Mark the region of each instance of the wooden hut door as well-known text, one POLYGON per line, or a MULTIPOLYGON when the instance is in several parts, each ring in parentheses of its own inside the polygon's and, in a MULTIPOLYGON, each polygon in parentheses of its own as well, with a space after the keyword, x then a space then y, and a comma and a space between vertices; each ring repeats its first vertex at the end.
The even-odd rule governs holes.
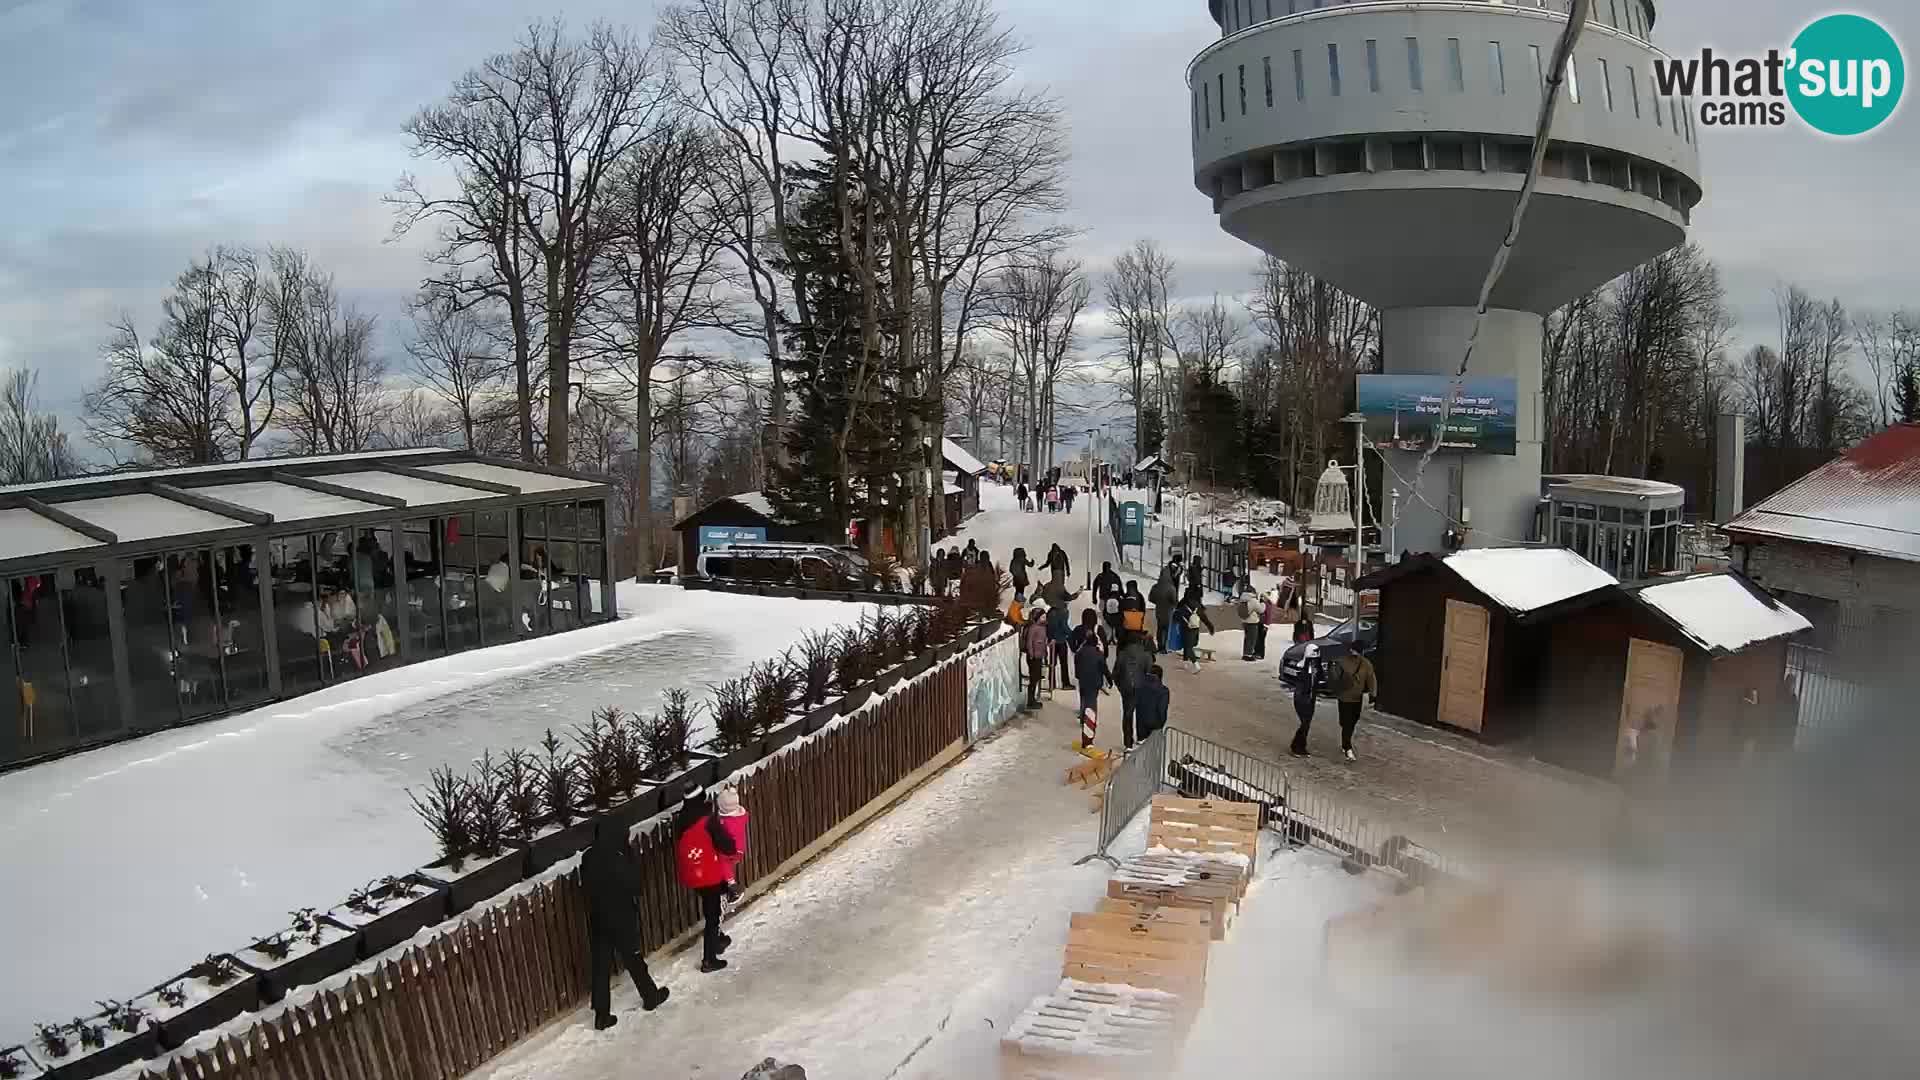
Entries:
POLYGON ((1476 732, 1481 731, 1484 723, 1485 694, 1489 641, 1489 611, 1475 604, 1447 599, 1438 719, 1440 723, 1476 732))
POLYGON ((1617 735, 1615 772, 1641 768, 1651 775, 1663 775, 1670 759, 1675 733, 1684 666, 1684 653, 1676 647, 1631 637, 1617 735))

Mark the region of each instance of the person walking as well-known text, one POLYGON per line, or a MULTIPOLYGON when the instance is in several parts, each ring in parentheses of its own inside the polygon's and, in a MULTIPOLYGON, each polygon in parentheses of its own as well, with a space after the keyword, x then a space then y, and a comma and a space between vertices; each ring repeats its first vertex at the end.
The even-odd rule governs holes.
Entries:
POLYGON ((711 973, 724 969, 728 964, 721 956, 730 942, 720 930, 724 898, 737 895, 737 889, 728 883, 733 865, 727 860, 738 857, 739 851, 732 834, 719 820, 705 791, 698 784, 689 784, 685 791, 675 820, 676 862, 680 883, 698 896, 704 921, 702 973, 711 973))
POLYGON ((956 592, 964 569, 964 564, 959 547, 949 547, 947 551, 947 578, 956 592))
MULTIPOLYGON (((1081 748, 1086 749, 1092 747, 1097 730, 1097 708, 1099 695, 1108 692, 1112 676, 1104 650, 1093 626, 1083 627, 1087 632, 1074 655, 1075 673, 1079 680, 1079 713, 1081 725, 1081 748)), ((1093 613, 1089 610, 1086 614, 1091 622, 1093 613)))
POLYGON ((1163 570, 1163 576, 1169 572, 1176 602, 1181 593, 1181 584, 1185 564, 1179 552, 1170 552, 1167 565, 1163 570))
POLYGON ((1160 577, 1151 590, 1148 598, 1153 607, 1156 621, 1157 652, 1166 653, 1169 648, 1169 635, 1172 624, 1172 615, 1179 598, 1175 576, 1177 572, 1174 564, 1163 567, 1160 577))
POLYGON ((1296 756, 1308 756, 1307 740, 1317 702, 1317 687, 1323 670, 1318 655, 1318 646, 1310 644, 1306 649, 1299 677, 1293 688, 1293 703, 1299 725, 1290 745, 1290 753, 1296 756))
POLYGON ((1051 601, 1047 614, 1047 626, 1051 652, 1057 675, 1057 685, 1062 689, 1073 690, 1072 671, 1072 656, 1069 644, 1071 630, 1068 604, 1062 600, 1050 597, 1051 601))
POLYGON ((1261 597, 1262 609, 1261 621, 1258 631, 1255 655, 1256 660, 1263 660, 1265 656, 1266 639, 1271 625, 1278 616, 1278 589, 1276 586, 1261 597))
POLYGON ((1047 557, 1046 564, 1055 583, 1064 586, 1071 573, 1070 559, 1067 554, 1058 543, 1053 543, 1047 557))
POLYGON ((948 583, 947 572, 947 565, 943 552, 939 549, 935 549, 929 561, 928 582, 933 595, 937 597, 944 596, 946 592, 948 583))
POLYGON ((1153 667, 1153 651, 1144 635, 1128 632, 1123 640, 1112 666, 1113 682, 1120 698, 1123 747, 1130 752, 1138 742, 1136 718, 1139 692, 1145 687, 1149 670, 1153 667))
POLYGON ((1047 622, 1048 609, 1044 601, 1036 601, 1026 614, 1027 622, 1021 634, 1021 649, 1026 663, 1028 696, 1026 706, 1030 710, 1040 708, 1039 689, 1047 663, 1050 650, 1047 622))
POLYGON ((1075 485, 1066 485, 1063 492, 1064 512, 1071 513, 1073 509, 1073 504, 1077 494, 1077 489, 1075 485))
POLYGON ((1119 575, 1113 570, 1111 562, 1105 562, 1101 573, 1095 576, 1092 587, 1097 606, 1103 620, 1116 639, 1121 628, 1121 597, 1123 585, 1119 575))
POLYGON ((1123 633, 1145 637, 1147 632, 1145 612, 1147 607, 1145 598, 1140 594, 1136 581, 1128 580, 1120 597, 1121 629, 1123 633))
POLYGON ((1258 596, 1252 591, 1251 587, 1243 588, 1236 602, 1236 610, 1242 626, 1243 634, 1243 662, 1255 661, 1261 624, 1262 605, 1258 596))
POLYGON ((626 848, 624 831, 605 827, 597 832, 592 846, 583 854, 580 867, 581 883, 587 897, 591 979, 591 996, 595 1030, 604 1030, 618 1023, 610 1004, 612 967, 616 959, 627 969, 646 1011, 654 1011, 669 998, 669 991, 655 983, 639 951, 637 899, 642 887, 641 877, 626 848))
POLYGON ((969 539, 962 554, 962 560, 963 564, 970 564, 978 561, 979 553, 975 539, 969 539))
POLYGON ((1203 624, 1208 634, 1213 634, 1215 630, 1204 608, 1193 596, 1196 591, 1189 589, 1189 598, 1183 599, 1173 616, 1180 624, 1182 632, 1182 657, 1192 673, 1198 674, 1199 669, 1197 646, 1200 628, 1203 624))
POLYGON ((1015 547, 1009 565, 1009 572, 1015 592, 1015 598, 1024 602, 1030 581, 1028 570, 1033 564, 1026 554, 1024 547, 1015 547))
POLYGON ((1314 641, 1315 637, 1315 627, 1303 606, 1294 612, 1294 620, 1292 630, 1292 640, 1295 644, 1314 641))
POLYGON ((1028 512, 1031 508, 1028 499, 1028 488, 1023 479, 1018 485, 1016 489, 1017 502, 1020 508, 1023 512, 1028 512))
POLYGON ((1347 761, 1356 761, 1353 738, 1361 715, 1363 698, 1377 699, 1377 675, 1370 659, 1354 651, 1335 659, 1328 668, 1328 691, 1337 703, 1342 742, 1342 752, 1347 761))
POLYGON ((1164 683, 1164 673, 1160 664, 1150 664, 1144 683, 1135 691, 1135 734, 1138 741, 1144 741, 1167 725, 1170 701, 1170 690, 1164 683))

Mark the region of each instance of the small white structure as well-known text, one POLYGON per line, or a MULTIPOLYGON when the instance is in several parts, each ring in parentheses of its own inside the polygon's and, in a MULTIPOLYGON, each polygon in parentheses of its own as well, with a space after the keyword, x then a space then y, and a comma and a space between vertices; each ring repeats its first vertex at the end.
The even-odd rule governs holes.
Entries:
POLYGON ((1310 532, 1352 531, 1354 526, 1351 480, 1337 463, 1330 461, 1318 480, 1313 508, 1308 527, 1310 532))

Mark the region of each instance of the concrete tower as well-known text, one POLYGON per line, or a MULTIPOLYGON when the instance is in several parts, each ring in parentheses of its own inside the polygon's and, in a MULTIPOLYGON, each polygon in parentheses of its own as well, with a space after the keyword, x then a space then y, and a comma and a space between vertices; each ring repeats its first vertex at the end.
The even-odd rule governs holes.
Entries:
MULTIPOLYGON (((1568 0, 1207 0, 1223 35, 1189 66, 1195 179, 1226 231, 1382 308, 1385 372, 1451 375, 1460 363, 1482 282, 1504 234, 1526 171, 1552 53, 1565 26, 1568 0)), ((1488 538, 1528 539, 1540 490, 1542 319, 1548 312, 1683 241, 1691 210, 1702 196, 1690 103, 1656 95, 1653 0, 1595 0, 1557 114, 1545 165, 1519 244, 1494 295, 1469 374, 1517 380, 1518 452, 1513 456, 1440 453, 1421 483, 1426 501, 1488 538)), ((1400 547, 1437 551, 1447 519, 1403 490, 1396 539, 1400 547)), ((1419 454, 1388 450, 1387 465, 1411 482, 1419 454)))

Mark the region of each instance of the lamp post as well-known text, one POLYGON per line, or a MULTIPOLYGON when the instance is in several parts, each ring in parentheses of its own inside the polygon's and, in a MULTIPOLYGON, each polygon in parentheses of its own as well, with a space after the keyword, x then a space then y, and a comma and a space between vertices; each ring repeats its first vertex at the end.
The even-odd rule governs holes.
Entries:
POLYGON ((1355 441, 1355 486, 1353 506, 1355 522, 1355 565, 1359 572, 1364 573, 1366 548, 1364 535, 1366 495, 1364 460, 1364 432, 1365 416, 1356 411, 1341 418, 1341 422, 1354 425, 1355 441))
POLYGON ((1087 456, 1088 476, 1083 482, 1087 482, 1086 499, 1088 507, 1088 517, 1087 540, 1085 569, 1089 589, 1091 584, 1091 564, 1093 560, 1094 544, 1094 499, 1090 482, 1093 457, 1094 439, 1097 429, 1091 427, 1086 429, 1087 439, 1087 456))

